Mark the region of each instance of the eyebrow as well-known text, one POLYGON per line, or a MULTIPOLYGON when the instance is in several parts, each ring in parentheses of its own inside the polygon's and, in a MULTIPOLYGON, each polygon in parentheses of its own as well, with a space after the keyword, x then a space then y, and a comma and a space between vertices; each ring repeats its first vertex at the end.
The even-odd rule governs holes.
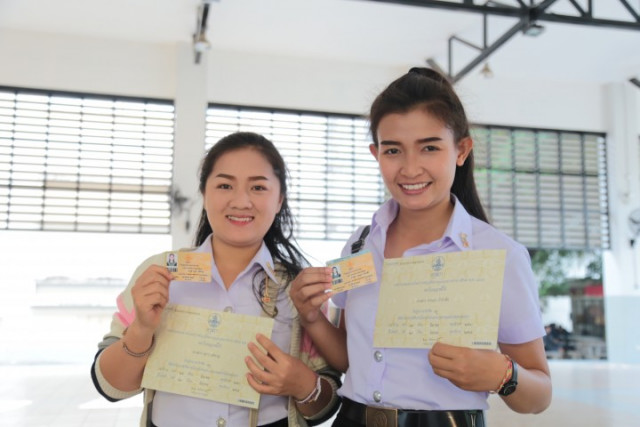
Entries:
MULTIPOLYGON (((426 138, 419 139, 415 142, 420 143, 426 143, 437 142, 442 141, 442 138, 438 137, 428 137, 426 138)), ((389 140, 384 140, 380 142, 380 145, 401 145, 401 143, 397 141, 389 140)))
MULTIPOLYGON (((221 173, 220 173, 215 176, 217 178, 223 178, 231 180, 236 180, 236 177, 232 175, 221 173)), ((253 176, 249 177, 250 182, 251 181, 257 181, 264 180, 268 181, 269 180, 267 177, 263 176, 253 176)))

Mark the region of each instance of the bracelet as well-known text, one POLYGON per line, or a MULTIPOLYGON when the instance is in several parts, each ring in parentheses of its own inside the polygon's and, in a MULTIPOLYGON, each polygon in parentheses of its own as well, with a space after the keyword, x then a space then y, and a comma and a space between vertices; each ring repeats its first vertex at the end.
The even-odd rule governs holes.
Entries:
POLYGON ((296 400, 294 401, 298 404, 309 404, 313 403, 317 401, 320 395, 322 390, 321 383, 321 378, 318 374, 315 387, 308 396, 301 400, 296 400))
POLYGON ((508 363, 507 369, 501 382, 497 389, 489 391, 490 394, 495 394, 499 392, 503 387, 511 378, 513 374, 513 364, 512 360, 510 356, 506 354, 503 354, 505 357, 508 363))
MULTIPOLYGON (((140 353, 134 352, 127 347, 126 343, 122 339, 122 347, 125 352, 129 355, 133 357, 137 357, 138 358, 147 356, 152 350, 154 346, 155 342, 155 337, 153 334, 152 337, 151 343, 148 349, 143 352, 140 353)), ((124 329, 123 333, 123 337, 125 336, 127 331, 128 327, 124 329)))

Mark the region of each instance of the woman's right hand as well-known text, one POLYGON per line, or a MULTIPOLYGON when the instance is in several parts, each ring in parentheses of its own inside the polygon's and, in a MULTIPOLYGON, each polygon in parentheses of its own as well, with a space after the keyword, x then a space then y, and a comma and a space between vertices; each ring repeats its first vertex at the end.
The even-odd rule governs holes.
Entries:
POLYGON ((156 265, 152 265, 143 272, 136 281, 132 289, 132 294, 136 316, 131 326, 138 328, 140 332, 153 334, 160 323, 162 317, 162 313, 169 300, 169 285, 173 277, 166 267, 156 265))
POLYGON ((331 297, 331 293, 325 291, 330 291, 332 282, 331 277, 331 267, 310 267, 302 270, 293 281, 289 293, 291 298, 299 314, 302 325, 306 326, 316 321, 321 314, 321 306, 331 297))

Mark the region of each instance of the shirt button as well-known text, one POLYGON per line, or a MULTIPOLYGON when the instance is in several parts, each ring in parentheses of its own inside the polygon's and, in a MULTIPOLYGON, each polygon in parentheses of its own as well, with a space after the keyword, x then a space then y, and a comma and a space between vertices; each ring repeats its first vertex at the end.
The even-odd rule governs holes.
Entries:
POLYGON ((225 427, 226 425, 226 420, 224 418, 220 417, 217 420, 217 427, 225 427))
POLYGON ((375 351, 374 354, 374 358, 377 362, 381 362, 383 360, 383 356, 381 352, 379 351, 375 351))
POLYGON ((229 306, 228 306, 224 308, 224 312, 233 312, 233 307, 229 306))
POLYGON ((380 402, 381 400, 381 393, 379 391, 375 391, 373 394, 373 398, 375 402, 380 402))

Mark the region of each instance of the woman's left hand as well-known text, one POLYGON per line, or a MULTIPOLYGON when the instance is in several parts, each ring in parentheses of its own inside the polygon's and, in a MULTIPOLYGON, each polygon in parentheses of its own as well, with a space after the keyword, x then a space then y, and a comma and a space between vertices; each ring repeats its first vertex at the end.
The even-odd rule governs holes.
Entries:
POLYGON ((315 387, 317 375, 300 360, 284 352, 272 341, 263 335, 259 333, 256 337, 258 342, 264 349, 266 353, 253 342, 248 344, 248 348, 258 364, 249 356, 244 359, 250 372, 247 376, 247 380, 253 389, 262 394, 285 396, 293 396, 296 400, 301 400, 308 396, 315 387))
POLYGON ((508 367, 507 357, 497 351, 473 349, 465 347, 455 346, 439 342, 434 344, 428 355, 429 361, 435 374, 450 381, 459 388, 470 391, 493 391, 497 389, 508 367))

